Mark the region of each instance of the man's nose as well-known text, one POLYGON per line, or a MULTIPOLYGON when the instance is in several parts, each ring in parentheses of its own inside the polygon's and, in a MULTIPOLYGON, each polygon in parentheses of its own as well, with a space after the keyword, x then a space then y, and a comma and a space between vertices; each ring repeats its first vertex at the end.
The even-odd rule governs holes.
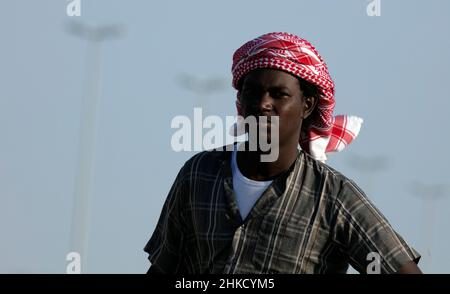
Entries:
POLYGON ((270 94, 269 92, 264 92, 260 97, 258 105, 259 111, 261 113, 268 112, 272 111, 272 107, 273 99, 270 94))

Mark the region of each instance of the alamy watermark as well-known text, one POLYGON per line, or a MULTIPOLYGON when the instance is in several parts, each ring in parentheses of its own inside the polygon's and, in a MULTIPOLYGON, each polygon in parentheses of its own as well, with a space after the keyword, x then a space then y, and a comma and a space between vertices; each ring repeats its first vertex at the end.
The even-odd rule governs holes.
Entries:
POLYGON ((261 162, 273 162, 278 159, 279 151, 279 116, 258 116, 260 117, 251 116, 243 117, 238 115, 236 123, 236 117, 232 116, 226 116, 225 121, 220 116, 211 115, 203 118, 202 112, 202 108, 194 108, 194 116, 193 121, 187 116, 181 115, 174 117, 171 122, 171 128, 179 129, 172 135, 171 142, 172 150, 177 152, 184 151, 201 151, 211 149, 232 151, 233 146, 226 135, 227 131, 231 129, 233 132, 232 136, 238 139, 243 139, 243 137, 248 137, 248 144, 239 144, 239 151, 244 151, 246 147, 250 151, 261 151, 261 162), (205 134, 202 131, 207 130, 205 134))
POLYGON ((69 1, 69 2, 66 7, 66 11, 67 15, 71 17, 74 16, 81 16, 81 0, 66 0, 69 1))
POLYGON ((367 5, 366 10, 367 15, 372 17, 375 16, 381 16, 381 0, 371 0, 371 2, 367 5))
POLYGON ((368 274, 380 274, 381 272, 381 258, 379 253, 375 252, 371 252, 367 255, 366 260, 371 262, 367 265, 366 272, 368 274))
POLYGON ((69 252, 66 257, 66 261, 69 261, 68 265, 67 263, 66 272, 68 274, 81 274, 81 257, 79 253, 77 252, 69 252))

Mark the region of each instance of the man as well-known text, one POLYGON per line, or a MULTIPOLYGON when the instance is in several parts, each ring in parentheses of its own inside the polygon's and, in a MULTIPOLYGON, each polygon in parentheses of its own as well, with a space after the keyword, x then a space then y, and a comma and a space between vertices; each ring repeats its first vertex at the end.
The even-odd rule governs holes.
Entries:
MULTIPOLYGON (((361 273, 421 273, 416 264, 421 256, 403 240, 353 181, 324 164, 326 153, 341 150, 355 138, 359 131, 362 120, 351 116, 332 116, 334 105, 334 86, 323 59, 308 41, 287 33, 269 33, 250 41, 236 51, 233 57, 233 85, 238 91, 237 109, 240 116, 258 118, 257 123, 269 130, 278 128, 277 158, 273 161, 261 161, 262 150, 250 151, 249 142, 234 147, 232 151, 207 151, 199 153, 186 162, 180 171, 169 193, 156 228, 145 248, 151 262, 150 273, 346 273, 349 263, 361 273), (268 119, 265 124, 261 118, 268 119)), ((271 134, 267 134, 268 141, 272 141, 271 134)), ((258 128, 258 138, 263 135, 258 128)))

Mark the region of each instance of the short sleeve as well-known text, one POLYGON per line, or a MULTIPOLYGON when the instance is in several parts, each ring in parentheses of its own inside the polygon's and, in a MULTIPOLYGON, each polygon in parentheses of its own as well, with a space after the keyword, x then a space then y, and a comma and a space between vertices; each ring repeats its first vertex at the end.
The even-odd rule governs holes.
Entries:
POLYGON ((148 253, 151 266, 148 273, 178 273, 183 270, 181 269, 182 259, 182 251, 185 234, 181 213, 183 197, 183 168, 179 173, 169 192, 163 207, 156 227, 150 239, 143 250, 148 253))
POLYGON ((410 261, 418 262, 421 256, 415 249, 409 246, 406 242, 392 227, 384 216, 374 205, 352 180, 346 180, 343 183, 335 204, 336 221, 334 231, 334 240, 343 248, 344 252, 348 257, 350 264, 361 274, 368 273, 367 269, 372 267, 374 261, 379 264, 379 273, 395 273, 404 265, 410 261))

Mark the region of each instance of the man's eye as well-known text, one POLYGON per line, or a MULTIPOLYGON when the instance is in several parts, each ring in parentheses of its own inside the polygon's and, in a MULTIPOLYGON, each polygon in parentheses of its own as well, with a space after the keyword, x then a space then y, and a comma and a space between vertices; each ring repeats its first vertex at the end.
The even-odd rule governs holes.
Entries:
POLYGON ((242 95, 241 97, 246 100, 252 100, 257 99, 258 95, 256 91, 251 89, 245 89, 247 90, 243 90, 242 95))
POLYGON ((281 91, 275 93, 275 97, 285 97, 289 96, 289 94, 285 92, 279 92, 281 91))

